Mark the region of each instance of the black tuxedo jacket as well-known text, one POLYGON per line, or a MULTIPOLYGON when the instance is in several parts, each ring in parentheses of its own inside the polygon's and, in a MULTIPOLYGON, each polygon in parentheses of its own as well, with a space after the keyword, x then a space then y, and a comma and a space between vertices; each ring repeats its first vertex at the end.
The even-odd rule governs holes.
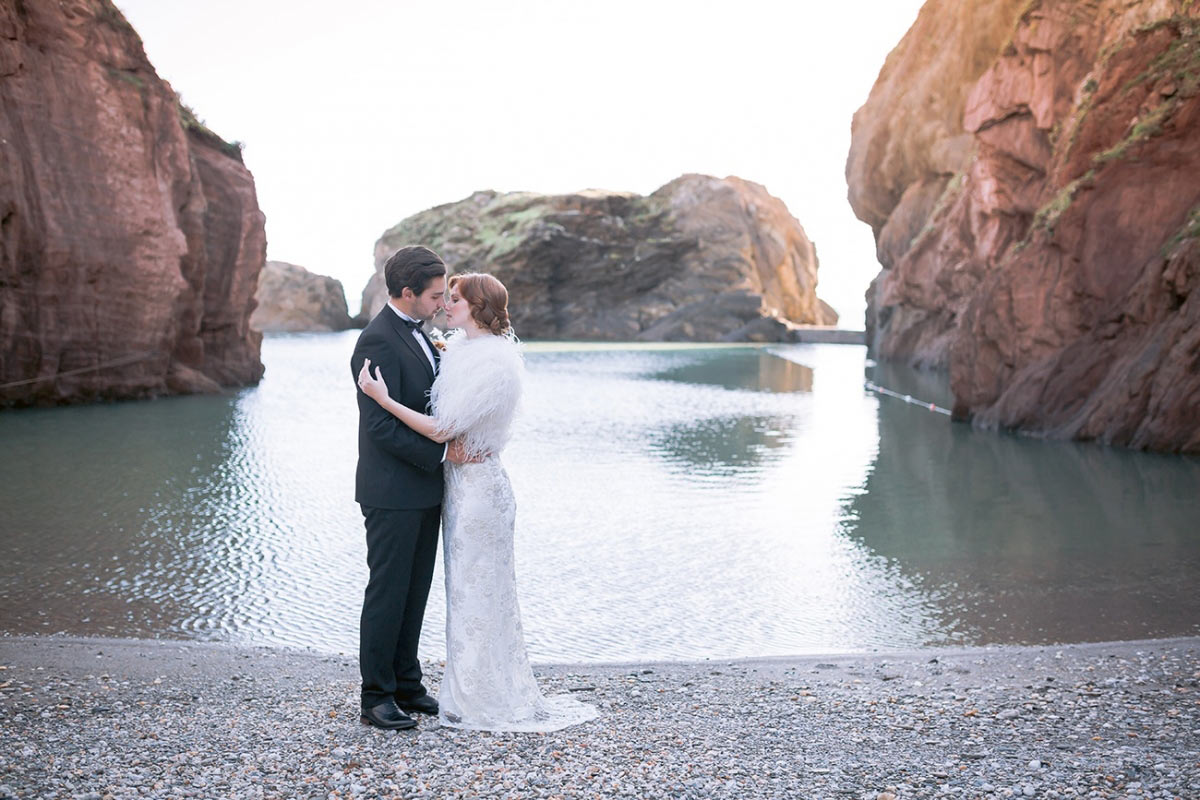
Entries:
MULTIPOLYGON (((372 374, 379 367, 393 399, 414 410, 427 413, 428 396, 434 377, 434 370, 409 329, 392 309, 384 307, 359 335, 351 360, 359 411, 358 459, 356 477, 356 501, 365 506, 388 509, 416 509, 433 507, 442 503, 443 489, 442 461, 445 447, 413 431, 357 388, 357 377, 365 359, 370 358, 372 374)), ((432 348, 435 359, 439 358, 437 348, 432 348)))

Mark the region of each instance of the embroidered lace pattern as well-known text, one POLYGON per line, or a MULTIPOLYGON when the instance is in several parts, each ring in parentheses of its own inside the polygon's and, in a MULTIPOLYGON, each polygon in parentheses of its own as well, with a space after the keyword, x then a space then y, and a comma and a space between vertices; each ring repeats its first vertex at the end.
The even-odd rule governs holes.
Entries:
POLYGON ((495 731, 552 731, 596 718, 598 710, 570 696, 542 696, 527 658, 516 586, 514 540, 516 505, 510 481, 498 455, 507 436, 519 396, 521 362, 517 343, 503 337, 482 337, 468 342, 456 342, 446 351, 432 395, 434 415, 442 428, 472 438, 474 447, 491 453, 483 462, 445 466, 446 488, 443 504, 443 547, 447 604, 446 624, 447 662, 439 696, 441 724, 453 727, 495 731), (485 395, 486 414, 459 391, 485 395))

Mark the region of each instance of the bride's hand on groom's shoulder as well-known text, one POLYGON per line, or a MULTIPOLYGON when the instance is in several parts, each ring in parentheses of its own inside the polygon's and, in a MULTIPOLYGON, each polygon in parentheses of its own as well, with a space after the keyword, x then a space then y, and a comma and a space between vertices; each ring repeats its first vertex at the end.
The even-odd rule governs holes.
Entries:
POLYGON ((358 386, 363 393, 379 402, 388 396, 388 388, 383 378, 380 367, 376 367, 374 377, 370 370, 371 363, 369 358, 364 361, 358 376, 358 386))

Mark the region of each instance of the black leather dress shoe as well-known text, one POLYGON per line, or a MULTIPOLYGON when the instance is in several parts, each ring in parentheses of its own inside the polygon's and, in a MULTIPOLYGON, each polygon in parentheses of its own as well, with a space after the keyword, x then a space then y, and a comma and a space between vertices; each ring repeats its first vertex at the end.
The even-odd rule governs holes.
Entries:
POLYGON ((436 699, 427 694, 416 698, 395 701, 397 705, 402 711, 409 713, 420 713, 435 716, 439 713, 439 707, 436 699))
POLYGON ((400 711, 395 702, 390 699, 376 706, 362 709, 360 719, 361 723, 389 730, 402 730, 417 727, 417 722, 413 719, 400 711))

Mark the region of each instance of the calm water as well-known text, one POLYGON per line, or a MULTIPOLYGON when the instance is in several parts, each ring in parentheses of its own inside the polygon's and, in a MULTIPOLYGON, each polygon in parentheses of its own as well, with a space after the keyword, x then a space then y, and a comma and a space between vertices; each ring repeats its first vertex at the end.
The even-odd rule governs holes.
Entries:
MULTIPOLYGON (((945 390, 935 378, 869 365, 862 347, 616 348, 530 345, 526 409, 505 457, 518 498, 518 568, 527 639, 537 661, 667 659, 834 652, 963 643, 1039 643, 1200 633, 1200 522, 1195 511, 1200 461, 975 432, 930 412, 863 391, 864 371, 883 385, 946 404, 945 390)), ((226 396, 0 413, 0 631, 178 637, 307 646, 326 651, 356 653, 358 611, 366 573, 361 515, 352 500, 357 416, 347 362, 356 333, 267 338, 262 349, 268 374, 259 387, 226 396)), ((438 566, 422 648, 431 658, 442 655, 443 594, 438 566)))

